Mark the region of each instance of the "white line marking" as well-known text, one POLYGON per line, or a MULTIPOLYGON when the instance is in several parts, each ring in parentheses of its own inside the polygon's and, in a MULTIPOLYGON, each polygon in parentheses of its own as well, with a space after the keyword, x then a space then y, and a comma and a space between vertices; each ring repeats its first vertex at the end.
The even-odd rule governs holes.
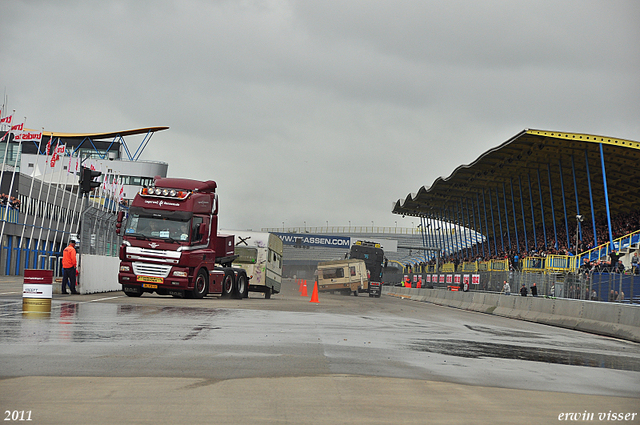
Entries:
POLYGON ((110 297, 98 299, 92 300, 90 301, 86 301, 86 303, 101 301, 113 299, 120 298, 123 296, 116 296, 114 297, 110 297))

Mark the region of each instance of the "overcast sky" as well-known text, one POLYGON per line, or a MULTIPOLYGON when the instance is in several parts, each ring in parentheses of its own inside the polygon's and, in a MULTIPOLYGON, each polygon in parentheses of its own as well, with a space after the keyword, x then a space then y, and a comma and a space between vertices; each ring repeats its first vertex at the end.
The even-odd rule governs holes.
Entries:
MULTIPOLYGON (((112 131, 151 126, 170 126, 169 130, 155 134, 142 159, 168 162, 169 176, 217 181, 220 198, 220 225, 226 228, 258 230, 267 227, 362 225, 409 226, 416 220, 391 214, 392 203, 444 176, 526 128, 585 133, 640 140, 640 1, 405 1, 351 0, 293 1, 159 1, 1 1, 0 5, 0 76, 9 109, 16 109, 17 117, 27 117, 27 127, 67 133, 112 131)), ((137 147, 140 140, 130 137, 127 141, 137 147)))

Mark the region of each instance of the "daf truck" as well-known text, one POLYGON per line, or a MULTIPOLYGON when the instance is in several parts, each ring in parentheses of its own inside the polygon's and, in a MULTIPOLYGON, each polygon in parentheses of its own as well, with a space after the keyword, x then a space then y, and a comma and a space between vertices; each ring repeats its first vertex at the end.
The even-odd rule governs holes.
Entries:
POLYGON ((120 264, 118 279, 125 295, 137 298, 146 292, 177 297, 202 298, 210 294, 218 294, 224 297, 247 298, 249 288, 249 279, 245 270, 231 264, 236 260, 234 235, 218 234, 218 198, 216 192, 217 182, 185 179, 156 177, 152 186, 142 188, 132 202, 125 222, 123 211, 117 217, 116 232, 123 235, 123 241, 119 251, 120 264))

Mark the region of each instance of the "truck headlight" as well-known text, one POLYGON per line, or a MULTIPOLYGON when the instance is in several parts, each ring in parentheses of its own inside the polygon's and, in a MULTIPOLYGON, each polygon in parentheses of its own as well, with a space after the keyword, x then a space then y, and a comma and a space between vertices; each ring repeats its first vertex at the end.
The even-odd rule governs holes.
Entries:
POLYGON ((123 272, 129 272, 130 270, 130 266, 125 265, 121 265, 120 267, 120 271, 123 272))
POLYGON ((187 272, 183 271, 174 271, 173 274, 174 276, 179 277, 187 277, 187 272))

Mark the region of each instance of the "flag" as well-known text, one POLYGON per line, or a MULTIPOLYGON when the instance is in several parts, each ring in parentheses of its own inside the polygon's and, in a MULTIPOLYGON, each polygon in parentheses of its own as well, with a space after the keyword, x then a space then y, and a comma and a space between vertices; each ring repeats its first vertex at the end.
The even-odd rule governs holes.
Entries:
POLYGON ((22 134, 19 134, 14 137, 14 140, 21 140, 25 141, 26 140, 33 141, 34 143, 38 143, 41 141, 42 137, 42 132, 28 131, 23 131, 22 134))
POLYGON ((1 118, 0 120, 0 124, 5 124, 10 125, 12 121, 13 114, 6 117, 1 118))
POLYGON ((51 143, 53 138, 53 136, 50 136, 49 140, 46 147, 46 155, 49 156, 51 147, 51 143))
MULTIPOLYGON (((52 168, 55 167, 55 164, 58 159, 59 159, 58 150, 60 147, 60 141, 59 139, 55 149, 53 150, 52 155, 50 162, 50 165, 52 168)), ((64 144, 63 146, 63 153, 64 151, 64 144)))
MULTIPOLYGON (((4 135, 0 140, 0 141, 4 140, 7 136, 9 134, 13 132, 14 134, 14 140, 20 140, 21 134, 22 130, 23 132, 24 123, 20 123, 22 124, 17 124, 13 126, 11 126, 9 131, 4 134, 4 135)), ((12 117, 7 117, 9 118, 13 117, 11 116, 12 117)))

